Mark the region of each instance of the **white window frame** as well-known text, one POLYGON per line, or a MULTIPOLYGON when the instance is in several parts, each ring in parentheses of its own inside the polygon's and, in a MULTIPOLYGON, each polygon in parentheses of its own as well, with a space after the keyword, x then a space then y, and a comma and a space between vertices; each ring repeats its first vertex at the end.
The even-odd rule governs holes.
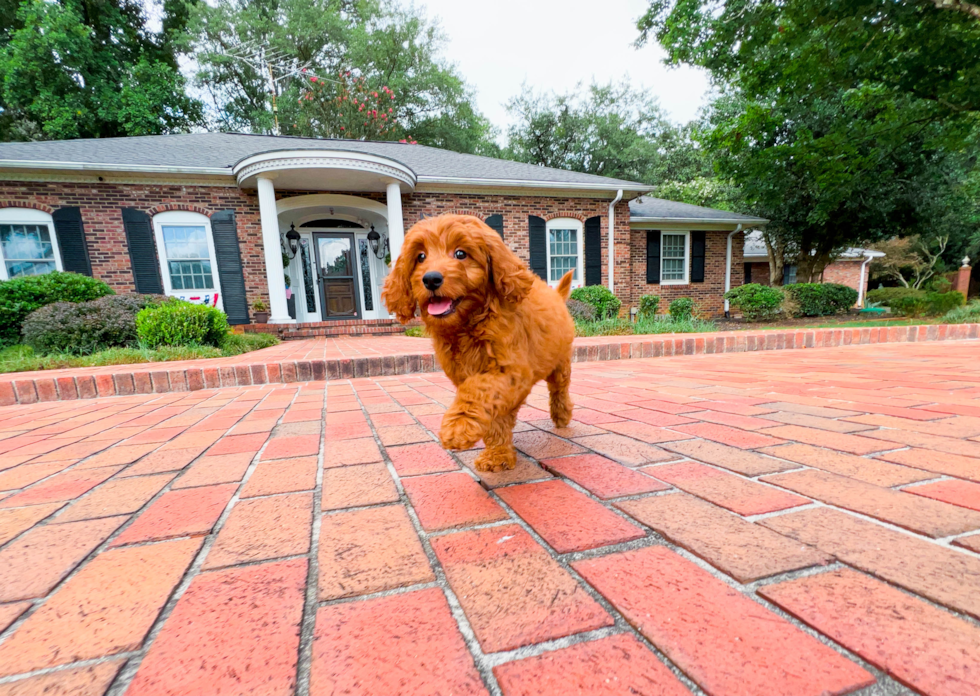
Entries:
MULTIPOLYGON (((0 209, 0 224, 8 225, 12 224, 33 225, 46 225, 49 231, 49 235, 52 242, 55 266, 57 271, 63 271, 63 265, 52 216, 45 212, 30 208, 19 208, 13 207, 0 209)), ((0 280, 9 280, 6 264, 6 260, 3 255, 2 245, 0 248, 0 280)))
POLYGON ((574 229, 577 233, 577 262, 576 271, 578 278, 573 280, 572 288, 584 287, 584 224, 576 218, 554 218, 546 222, 546 258, 547 262, 546 271, 549 286, 555 287, 559 284, 560 280, 551 281, 551 261, 550 232, 554 229, 574 229))
POLYGON ((189 300, 189 295, 204 295, 218 293, 218 302, 216 306, 223 310, 223 293, 220 286, 220 281, 211 225, 208 217, 202 214, 189 211, 167 211, 153 216, 153 225, 159 266, 165 295, 176 297, 183 297, 189 300), (209 254, 212 267, 213 289, 189 290, 174 290, 171 281, 162 228, 166 226, 204 226, 209 254))
POLYGON ((690 231, 674 230, 670 230, 661 232, 661 272, 660 285, 686 285, 690 283, 691 248, 690 231), (664 246, 663 239, 665 235, 685 236, 685 251, 683 268, 684 270, 684 279, 664 279, 664 258, 663 254, 664 246))

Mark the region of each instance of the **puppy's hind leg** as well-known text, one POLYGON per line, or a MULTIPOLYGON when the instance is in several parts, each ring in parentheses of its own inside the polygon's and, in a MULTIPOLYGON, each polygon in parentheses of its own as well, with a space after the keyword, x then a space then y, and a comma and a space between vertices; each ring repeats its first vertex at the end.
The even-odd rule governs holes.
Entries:
POLYGON ((499 471, 513 469, 516 465, 516 454, 512 442, 512 432, 516 422, 517 411, 499 416, 493 420, 483 437, 485 448, 473 463, 477 471, 499 471))
POLYGON ((547 382, 550 395, 550 412, 551 418, 556 427, 561 428, 566 427, 572 418, 573 406, 569 391, 571 376, 571 361, 570 356, 563 360, 547 378, 547 382))

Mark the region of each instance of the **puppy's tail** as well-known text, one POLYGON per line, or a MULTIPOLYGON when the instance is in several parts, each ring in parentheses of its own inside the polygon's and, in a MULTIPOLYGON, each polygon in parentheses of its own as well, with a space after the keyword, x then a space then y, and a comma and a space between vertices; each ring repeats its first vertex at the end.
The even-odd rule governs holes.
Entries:
POLYGON ((561 297, 563 301, 567 301, 570 295, 572 281, 573 275, 573 271, 569 270, 562 278, 556 288, 556 290, 561 297))

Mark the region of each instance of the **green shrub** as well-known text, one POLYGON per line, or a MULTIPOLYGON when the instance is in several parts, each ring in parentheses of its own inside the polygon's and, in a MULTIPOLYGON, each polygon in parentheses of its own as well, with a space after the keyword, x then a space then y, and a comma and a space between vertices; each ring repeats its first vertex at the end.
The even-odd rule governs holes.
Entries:
POLYGON ((952 283, 949 279, 942 275, 936 275, 925 284, 925 290, 938 293, 948 293, 952 288, 952 283))
POLYGON ((573 320, 577 322, 590 322, 596 320, 596 311, 593 306, 584 302, 571 298, 566 301, 566 306, 573 320))
POLYGON ((900 298, 921 293, 922 291, 904 287, 884 287, 868 291, 865 297, 867 302, 890 307, 892 302, 900 298))
POLYGON ((656 316, 660 301, 660 297, 656 295, 645 295, 640 298, 638 313, 638 319, 640 320, 650 318, 656 316))
POLYGON ((754 283, 749 283, 728 291, 724 296, 733 306, 739 310, 747 321, 770 321, 777 316, 784 301, 784 295, 782 291, 776 288, 754 283))
POLYGON ((890 306, 894 313, 904 316, 915 317, 944 315, 964 304, 965 298, 963 294, 956 291, 944 293, 919 291, 914 294, 910 294, 893 301, 890 306))
POLYGON ((595 285, 574 289, 571 293, 571 298, 590 305, 595 309, 597 319, 601 319, 617 317, 621 306, 621 302, 606 286, 595 285))
POLYGON ((421 338, 426 337, 425 328, 424 326, 411 326, 405 329, 405 335, 409 337, 417 337, 421 338))
POLYGON ((136 345, 137 337, 135 318, 138 312, 147 307, 157 306, 167 298, 161 295, 124 294, 104 296, 98 299, 79 303, 58 302, 39 308, 26 317, 22 326, 23 342, 32 347, 36 355, 59 353, 71 355, 87 355, 107 348, 136 345))
POLYGON ((271 334, 261 333, 245 333, 239 334, 231 333, 227 333, 221 343, 220 348, 224 356, 233 356, 273 346, 278 345, 280 341, 277 337, 271 334))
POLYGON ((848 286, 831 283, 804 283, 785 286, 783 290, 792 296, 798 307, 799 316, 824 316, 845 313, 854 306, 858 298, 858 292, 848 286))
POLYGON ((24 277, 0 282, 0 346, 15 344, 20 341, 21 330, 24 319, 32 312, 44 306, 57 302, 84 302, 115 293, 105 282, 76 273, 54 272, 45 275, 24 277))
POLYGON ((668 312, 671 318, 676 321, 682 321, 691 319, 694 309, 694 303, 691 298, 684 297, 673 300, 668 307, 668 312))
POLYGON ((970 304, 950 310, 943 318, 944 323, 980 323, 980 300, 973 300, 970 304))
POLYGON ((182 301, 172 300, 157 307, 148 308, 139 312, 136 318, 137 335, 141 343, 148 348, 156 348, 160 346, 221 346, 229 330, 226 314, 216 308, 204 305, 197 305, 182 301))

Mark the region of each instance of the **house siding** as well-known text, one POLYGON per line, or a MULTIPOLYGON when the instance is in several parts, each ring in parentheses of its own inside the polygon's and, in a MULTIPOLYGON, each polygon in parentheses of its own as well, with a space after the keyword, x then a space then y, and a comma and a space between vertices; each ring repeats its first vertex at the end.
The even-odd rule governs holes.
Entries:
MULTIPOLYGON (((234 209, 240 243, 248 304, 258 299, 269 303, 258 204, 255 193, 234 187, 193 185, 0 181, 0 199, 4 204, 53 209, 65 206, 80 207, 94 276, 105 281, 118 292, 130 292, 135 289, 121 210, 127 207, 140 209, 152 215, 163 210, 190 209, 208 215, 220 210, 234 209)), ((497 213, 504 217, 504 241, 525 262, 529 261, 528 215, 536 215, 548 219, 568 216, 582 221, 599 215, 602 244, 602 285, 608 285, 608 200, 588 198, 518 195, 418 192, 402 196, 403 217, 406 230, 425 216, 447 213, 473 214, 482 219, 497 213)), ((693 297, 706 314, 719 314, 723 307, 725 249, 726 232, 707 232, 706 239, 705 282, 681 286, 646 285, 645 230, 630 230, 628 202, 622 201, 615 207, 615 293, 622 299, 624 314, 645 294, 660 294, 664 307, 678 297, 693 297)), ((733 237, 733 287, 742 283, 742 234, 733 237)), ((322 191, 316 193, 342 193, 385 203, 385 194, 322 191)), ((277 191, 277 199, 314 193, 310 191, 277 191)))

